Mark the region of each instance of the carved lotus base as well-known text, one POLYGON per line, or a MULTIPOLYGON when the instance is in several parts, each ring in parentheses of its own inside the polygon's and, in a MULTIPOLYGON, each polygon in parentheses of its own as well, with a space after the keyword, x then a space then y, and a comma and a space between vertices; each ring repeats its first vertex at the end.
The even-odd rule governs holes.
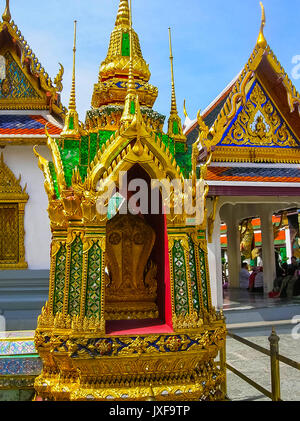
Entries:
POLYGON ((107 302, 105 310, 105 320, 132 320, 151 319, 155 319, 159 317, 159 312, 157 306, 154 302, 143 301, 139 302, 134 302, 127 300, 129 301, 117 302, 107 302))
POLYGON ((147 400, 164 401, 223 400, 224 396, 220 388, 226 376, 216 365, 215 359, 224 343, 226 335, 225 324, 217 323, 216 326, 207 327, 192 333, 118 336, 99 336, 95 337, 75 336, 68 334, 64 335, 62 331, 54 333, 39 332, 45 339, 44 343, 39 343, 38 350, 44 365, 42 373, 35 381, 35 387, 38 397, 46 400, 82 401, 86 400, 109 401, 138 401, 147 400))

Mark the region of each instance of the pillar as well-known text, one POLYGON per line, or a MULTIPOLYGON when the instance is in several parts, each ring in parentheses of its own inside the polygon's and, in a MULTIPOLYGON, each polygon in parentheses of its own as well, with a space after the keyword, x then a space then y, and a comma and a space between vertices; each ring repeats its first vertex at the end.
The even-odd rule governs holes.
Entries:
POLYGON ((221 249, 220 235, 221 227, 221 221, 219 213, 217 211, 214 223, 214 229, 212 237, 212 242, 208 244, 208 257, 210 277, 211 285, 212 303, 214 307, 219 308, 223 308, 223 297, 222 274, 221 249))
POLYGON ((275 254, 274 251, 274 240, 273 225, 272 218, 273 214, 272 210, 266 209, 262 209, 260 213, 261 224, 262 240, 262 254, 264 277, 264 289, 266 293, 272 291, 273 287, 273 283, 276 276, 275 254))
POLYGON ((286 248, 287 258, 287 263, 290 264, 291 262, 291 258, 293 254, 291 240, 290 232, 290 228, 289 227, 285 229, 286 248))
POLYGON ((240 241, 239 225, 239 221, 235 217, 232 207, 232 211, 224 220, 227 226, 227 246, 228 260, 229 282, 229 286, 232 288, 239 288, 239 274, 241 267, 240 241))

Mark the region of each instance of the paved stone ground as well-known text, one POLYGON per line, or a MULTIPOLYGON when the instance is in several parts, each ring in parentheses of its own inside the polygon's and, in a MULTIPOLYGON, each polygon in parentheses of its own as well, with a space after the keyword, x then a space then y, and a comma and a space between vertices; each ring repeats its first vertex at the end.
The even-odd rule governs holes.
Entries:
MULTIPOLYGON (((227 362, 235 368, 271 392, 271 380, 270 357, 267 356, 231 338, 227 338, 227 362)), ((265 396, 230 371, 227 371, 227 394, 231 401, 271 401, 265 396)), ((285 401, 300 401, 300 371, 280 362, 281 395, 281 399, 285 401)), ((292 337, 292 330, 296 326, 290 325, 277 328, 277 333, 280 338, 279 345, 280 354, 300 363, 300 334, 298 339, 292 337)), ((235 334, 243 337, 265 348, 269 349, 269 343, 268 338, 271 332, 271 327, 238 331, 234 331, 235 334)), ((297 332, 300 333, 300 328, 297 332)))

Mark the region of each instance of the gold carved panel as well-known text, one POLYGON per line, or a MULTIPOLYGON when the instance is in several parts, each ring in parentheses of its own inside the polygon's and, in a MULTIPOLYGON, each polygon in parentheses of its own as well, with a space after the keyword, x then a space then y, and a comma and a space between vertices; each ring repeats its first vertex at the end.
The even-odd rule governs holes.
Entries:
POLYGON ((25 253, 24 240, 25 236, 24 225, 24 213, 25 205, 28 200, 28 195, 25 191, 27 186, 23 189, 20 184, 21 178, 20 176, 17 180, 13 173, 4 162, 3 155, 1 153, 0 162, 0 269, 6 270, 11 269, 26 269, 28 266, 25 260, 25 253))
POLYGON ((19 257, 19 237, 18 208, 18 204, 10 204, 0 203, 0 264, 14 264, 18 263, 19 257))

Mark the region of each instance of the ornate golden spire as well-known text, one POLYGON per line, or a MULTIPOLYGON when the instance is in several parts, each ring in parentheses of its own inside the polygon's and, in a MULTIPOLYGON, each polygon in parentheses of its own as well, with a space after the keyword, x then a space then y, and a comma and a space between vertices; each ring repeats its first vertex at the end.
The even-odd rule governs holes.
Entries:
POLYGON ((76 111, 76 64, 76 34, 77 26, 77 22, 75 19, 74 24, 74 37, 73 56, 73 67, 72 80, 72 84, 70 96, 69 106, 69 110, 74 111, 76 111))
POLYGON ((12 21, 11 20, 11 18, 10 7, 9 0, 6 0, 6 8, 2 16, 3 21, 8 22, 12 21))
MULTIPOLYGON (((186 152, 186 138, 182 130, 182 123, 180 118, 178 114, 177 108, 175 88, 174 74, 173 61, 172 45, 171 32, 171 28, 169 28, 169 43, 170 51, 171 73, 171 84, 172 88, 171 101, 171 108, 170 117, 168 123, 168 136, 172 137, 175 141, 184 145, 182 148, 182 152, 186 152)), ((181 147, 177 148, 178 149, 181 147)))
POLYGON ((131 71, 135 80, 139 85, 139 98, 141 105, 152 107, 158 95, 158 89, 148 84, 151 74, 148 65, 143 57, 138 36, 136 32, 132 29, 130 31, 130 9, 128 0, 120 0, 115 26, 112 32, 106 59, 101 63, 98 82, 95 86, 92 99, 92 108, 99 108, 103 105, 114 104, 123 104, 127 93, 127 78, 129 78, 129 72, 131 71), (131 55, 133 59, 130 66, 130 59, 131 55))
POLYGON ((64 129, 61 134, 61 137, 71 139, 79 139, 82 134, 82 130, 79 124, 79 120, 78 115, 76 108, 76 38, 77 22, 75 19, 74 24, 74 35, 73 58, 73 65, 72 84, 69 103, 69 108, 68 112, 66 116, 64 129))
POLYGON ((171 83, 172 87, 171 104, 171 114, 173 113, 177 114, 178 113, 177 108, 176 98, 175 87, 174 75, 173 60, 172 45, 171 32, 171 28, 169 28, 169 43, 170 53, 171 71, 171 83))
MULTIPOLYGON (((133 33, 132 26, 132 4, 130 0, 129 21, 129 38, 130 44, 129 46, 130 50, 129 69, 128 80, 127 93, 125 101, 124 111, 121 120, 123 124, 127 122, 131 122, 133 119, 136 112, 136 100, 137 98, 133 73, 133 53, 132 44, 133 40, 132 33, 133 33)), ((126 0, 127 6, 129 1, 126 0)))
MULTIPOLYGON (((132 46, 133 44, 132 39, 133 41, 132 34, 132 11, 131 0, 130 1, 129 21, 129 45, 130 51, 128 80, 127 95, 130 94, 134 94, 135 96, 135 87, 133 73, 133 59, 132 46)), ((128 4, 127 0, 126 1, 127 5, 128 4)))
POLYGON ((265 39, 264 32, 264 28, 266 23, 265 10, 262 2, 260 2, 260 4, 262 11, 261 25, 259 34, 257 42, 257 45, 262 48, 266 48, 267 44, 266 37, 265 39))
POLYGON ((120 26, 124 26, 129 27, 130 25, 130 14, 129 9, 128 0, 120 0, 119 8, 115 24, 116 27, 120 26))

